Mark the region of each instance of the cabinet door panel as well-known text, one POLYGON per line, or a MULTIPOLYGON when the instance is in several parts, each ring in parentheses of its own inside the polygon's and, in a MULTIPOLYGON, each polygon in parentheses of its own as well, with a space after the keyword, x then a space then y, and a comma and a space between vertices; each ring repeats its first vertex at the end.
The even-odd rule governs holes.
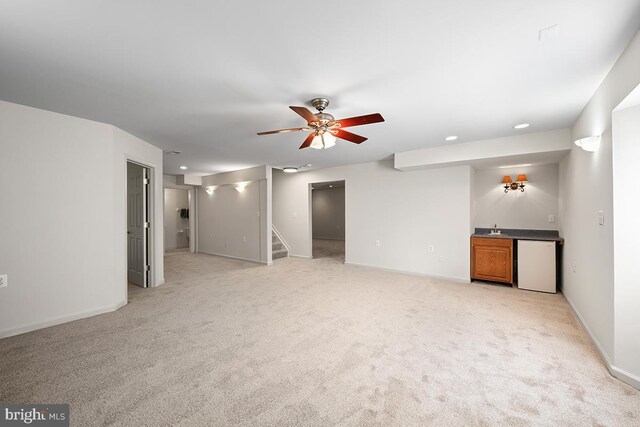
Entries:
POLYGON ((500 248, 477 246, 475 249, 476 257, 475 261, 476 269, 476 275, 481 276, 497 278, 504 280, 509 279, 510 273, 510 265, 511 261, 510 250, 506 248, 500 248))

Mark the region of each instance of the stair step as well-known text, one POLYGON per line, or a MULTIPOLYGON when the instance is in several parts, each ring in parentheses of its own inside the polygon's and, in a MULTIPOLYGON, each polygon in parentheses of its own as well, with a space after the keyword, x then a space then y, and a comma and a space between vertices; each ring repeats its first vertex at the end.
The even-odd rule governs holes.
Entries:
POLYGON ((286 249, 280 249, 282 250, 273 251, 272 254, 272 259, 276 259, 283 258, 288 256, 288 253, 286 249))
POLYGON ((272 250, 275 251, 279 250, 284 249, 284 245, 280 242, 273 242, 272 245, 272 250))

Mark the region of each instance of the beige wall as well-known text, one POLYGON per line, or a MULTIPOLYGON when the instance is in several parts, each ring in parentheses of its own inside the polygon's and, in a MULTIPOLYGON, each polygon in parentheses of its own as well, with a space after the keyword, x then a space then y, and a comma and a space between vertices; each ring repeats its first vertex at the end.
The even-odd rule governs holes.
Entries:
POLYGON ((313 201, 312 212, 313 238, 345 240, 345 192, 344 187, 336 187, 332 188, 314 189, 312 193, 313 201))
POLYGON ((612 110, 640 83, 640 33, 638 33, 620 57, 579 117, 572 129, 573 139, 603 134, 600 149, 593 153, 586 152, 575 146, 560 164, 560 218, 561 234, 565 237, 563 279, 563 293, 574 308, 591 335, 614 375, 640 387, 640 372, 623 372, 615 366, 620 355, 614 351, 615 333, 613 211, 612 121, 612 110), (598 221, 598 211, 604 211, 605 223, 601 226, 598 221))
POLYGON ((470 175, 472 170, 469 166, 402 172, 393 168, 393 160, 367 163, 289 174, 273 171, 273 222, 290 246, 293 256, 311 257, 310 183, 345 180, 346 230, 346 263, 356 264, 465 281, 469 281, 469 237, 471 205, 470 175), (428 252, 428 245, 434 245, 434 252, 428 252))
POLYGON ((117 309, 127 303, 126 208, 126 159, 137 161, 153 168, 154 177, 153 200, 155 212, 152 222, 153 286, 163 284, 162 189, 162 151, 112 126, 48 111, 0 101, 0 142, 2 149, 0 160, 0 198, 3 207, 0 213, 0 274, 7 274, 9 287, 0 289, 0 337, 7 336, 117 309))
POLYGON ((476 171, 474 179, 474 216, 473 223, 475 227, 488 228, 496 224, 501 228, 514 228, 558 230, 558 179, 559 167, 556 163, 548 165, 537 165, 513 168, 500 168, 476 171), (505 193, 501 183, 502 176, 508 175, 515 179, 520 173, 525 173, 530 181, 526 184, 524 193, 518 190, 505 193), (549 215, 554 215, 554 222, 549 222, 549 215))

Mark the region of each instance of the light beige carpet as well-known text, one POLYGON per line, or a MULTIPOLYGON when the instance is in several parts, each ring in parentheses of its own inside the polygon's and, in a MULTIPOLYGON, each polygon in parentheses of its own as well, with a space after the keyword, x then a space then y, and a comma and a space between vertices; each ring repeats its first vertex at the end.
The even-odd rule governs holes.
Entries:
POLYGON ((554 425, 571 426, 594 425, 627 426, 640 424, 640 392, 610 377, 562 296, 528 292, 501 286, 452 283, 343 265, 339 258, 325 255, 313 260, 286 258, 269 267, 205 255, 182 253, 166 257, 166 285, 156 289, 130 288, 130 304, 116 312, 10 338, 0 341, 0 402, 71 403, 72 425, 294 425, 554 425))

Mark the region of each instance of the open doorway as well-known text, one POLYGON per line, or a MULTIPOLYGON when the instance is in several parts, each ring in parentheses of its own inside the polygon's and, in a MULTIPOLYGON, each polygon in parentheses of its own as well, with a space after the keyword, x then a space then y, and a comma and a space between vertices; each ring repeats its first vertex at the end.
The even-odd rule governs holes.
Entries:
POLYGON ((128 161, 127 166, 127 275, 129 284, 144 287, 149 287, 151 266, 150 242, 150 219, 151 215, 150 208, 150 179, 150 169, 140 164, 128 161))
POLYGON ((345 263, 345 244, 346 240, 345 225, 345 181, 333 181, 329 182, 313 183, 311 187, 311 202, 312 250, 313 258, 326 258, 345 263))
POLYGON ((186 189, 164 188, 164 245, 165 253, 188 252, 190 247, 190 191, 186 189))

